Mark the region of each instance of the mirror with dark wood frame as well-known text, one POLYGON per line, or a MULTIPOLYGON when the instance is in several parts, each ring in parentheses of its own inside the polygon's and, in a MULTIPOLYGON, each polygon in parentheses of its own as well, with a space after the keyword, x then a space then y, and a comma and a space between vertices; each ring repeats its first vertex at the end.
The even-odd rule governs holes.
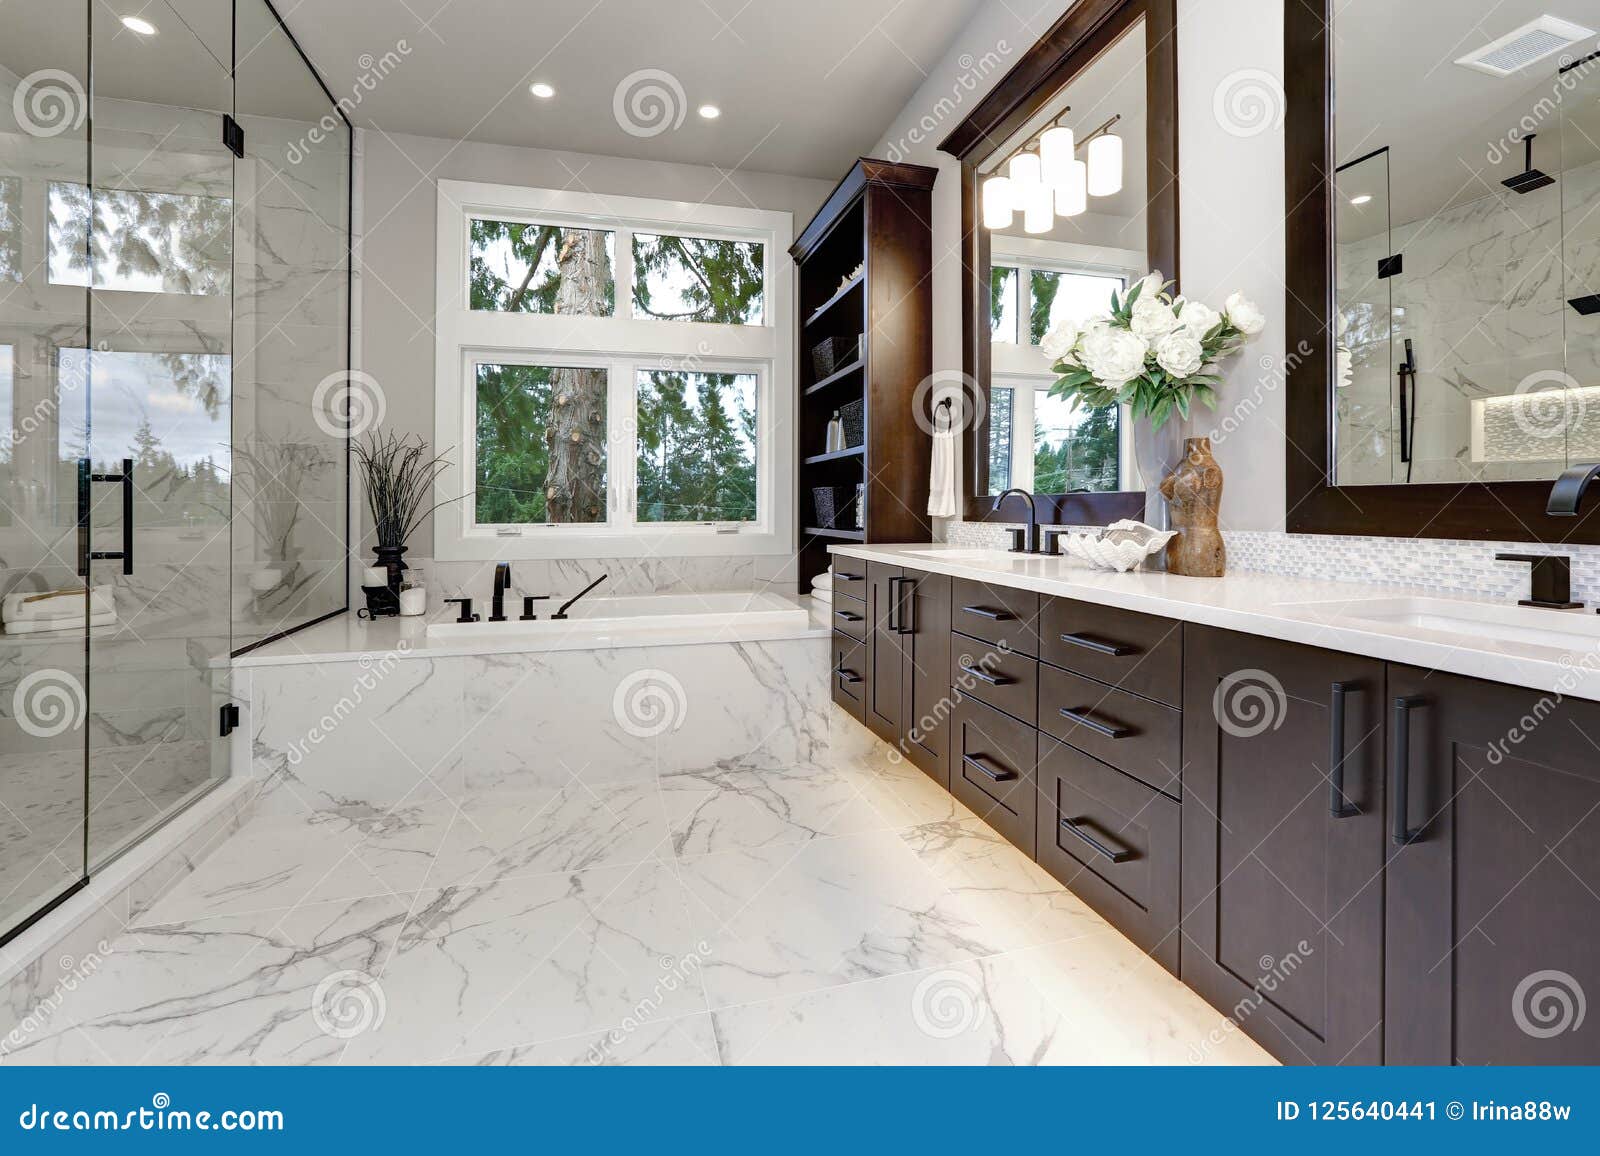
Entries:
POLYGON ((1080 0, 1040 39, 940 147, 961 161, 963 206, 964 508, 968 520, 1016 520, 1022 508, 1019 498, 995 510, 995 497, 1014 486, 1035 493, 1041 523, 1100 524, 1144 514, 1145 490, 1133 457, 1131 424, 1124 409, 1082 410, 1048 392, 1055 377, 1039 344, 1056 320, 1104 315, 1111 298, 1154 267, 1177 278, 1175 0, 1080 0), (1044 174, 1042 203, 1029 212, 1026 194, 1000 181, 989 187, 990 212, 984 206, 986 183, 1040 163, 1042 134, 1051 131, 1045 159, 1077 182, 1044 174))
POLYGON ((1545 511, 1553 483, 1563 469, 1600 459, 1600 201, 1600 0, 1572 0, 1551 16, 1542 0, 1423 0, 1399 6, 1385 0, 1301 0, 1285 7, 1288 379, 1287 527, 1292 531, 1528 541, 1600 542, 1600 518, 1553 517, 1545 511))

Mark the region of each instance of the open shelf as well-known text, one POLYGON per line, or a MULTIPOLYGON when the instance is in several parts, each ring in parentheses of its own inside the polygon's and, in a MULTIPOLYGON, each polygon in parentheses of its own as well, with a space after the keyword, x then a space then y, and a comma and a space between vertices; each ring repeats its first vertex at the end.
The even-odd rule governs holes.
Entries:
POLYGON ((810 465, 862 456, 865 450, 865 445, 859 445, 841 450, 808 456, 804 459, 805 465, 810 465))
POLYGON ((804 392, 807 397, 821 391, 858 372, 864 367, 865 363, 862 358, 857 359, 807 387, 804 392))
POLYGON ((817 527, 806 527, 804 533, 810 537, 830 538, 847 541, 860 542, 865 542, 865 531, 857 529, 837 529, 817 527))
POLYGON ((842 286, 827 300, 810 314, 804 324, 809 327, 814 324, 822 318, 841 301, 848 297, 865 282, 865 272, 857 274, 842 286))

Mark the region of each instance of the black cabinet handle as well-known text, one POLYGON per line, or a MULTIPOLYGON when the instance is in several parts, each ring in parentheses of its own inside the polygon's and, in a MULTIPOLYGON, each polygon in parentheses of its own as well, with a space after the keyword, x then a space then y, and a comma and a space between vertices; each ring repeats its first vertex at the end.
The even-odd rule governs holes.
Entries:
POLYGON ((1058 712, 1060 716, 1076 724, 1081 725, 1108 738, 1116 740, 1129 737, 1135 733, 1134 729, 1120 724, 1103 722, 1095 718, 1086 711, 1068 708, 1060 708, 1058 712))
POLYGON ((1005 676, 999 676, 991 674, 962 660, 960 664, 962 670, 983 682, 996 687, 1014 684, 1018 680, 1005 676))
POLYGON ((863 616, 847 610, 839 610, 835 612, 835 616, 847 622, 859 622, 863 620, 863 616))
POLYGON ((1015 771, 992 764, 992 760, 980 755, 963 755, 963 762, 977 771, 993 782, 1002 782, 1014 780, 1018 777, 1015 771))
POLYGON ((1065 633, 1060 635, 1060 641, 1114 657, 1125 657, 1138 653, 1138 648, 1128 644, 1109 642, 1081 633, 1065 633))
POLYGON ((1346 697, 1348 693, 1359 693, 1363 687, 1358 682, 1334 682, 1331 686, 1330 713, 1330 814, 1336 818, 1352 817, 1360 813, 1359 808, 1349 803, 1344 791, 1344 765, 1347 754, 1345 747, 1346 697))
POLYGON ((865 576, 861 574, 839 572, 835 574, 835 581, 841 580, 853 582, 863 581, 865 576))
POLYGON ((894 613, 890 628, 902 635, 915 633, 914 613, 908 617, 907 612, 908 606, 914 607, 914 602, 907 600, 906 593, 908 588, 914 590, 916 579, 907 577, 890 579, 891 591, 894 613))
POLYGON ((123 575, 133 574, 134 510, 133 458, 123 458, 121 473, 105 474, 92 473, 91 459, 85 457, 78 460, 78 575, 88 576, 90 560, 121 560, 123 575), (123 522, 122 531, 123 547, 121 551, 90 551, 90 526, 91 486, 93 482, 120 483, 122 490, 123 522))
POLYGON ((863 680, 861 675, 855 672, 847 670, 841 667, 836 667, 833 673, 843 682, 849 684, 859 683, 863 680))
POLYGON ((887 614, 887 629, 892 632, 900 633, 897 611, 899 606, 899 583, 904 580, 896 576, 887 580, 887 584, 889 604, 887 614))
POLYGON ((1427 705, 1427 700, 1421 696, 1402 696, 1395 698, 1393 705, 1393 737, 1392 760, 1394 779, 1394 792, 1392 840, 1396 846, 1406 846, 1419 840, 1423 828, 1409 828, 1410 728, 1411 712, 1427 705))
POLYGON ((1113 849, 1082 830, 1080 824, 1088 822, 1087 817, 1062 818, 1060 822, 1061 827, 1075 836, 1095 851, 1108 859, 1113 863, 1122 863, 1135 857, 1135 851, 1124 849, 1113 849))
POLYGON ((1013 620, 1014 616, 1010 612, 1003 610, 995 610, 980 606, 963 606, 961 611, 995 621, 1013 620))

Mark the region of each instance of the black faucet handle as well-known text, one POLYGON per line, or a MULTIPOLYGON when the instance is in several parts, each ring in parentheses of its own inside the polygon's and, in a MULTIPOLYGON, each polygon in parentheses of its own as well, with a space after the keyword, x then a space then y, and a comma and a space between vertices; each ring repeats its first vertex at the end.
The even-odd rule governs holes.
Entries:
POLYGON ((1028 532, 1026 528, 1019 527, 1009 529, 1011 540, 1010 552, 1019 553, 1028 553, 1028 532))
POLYGON ((472 599, 468 597, 460 597, 458 598, 448 598, 444 600, 445 604, 459 604, 461 608, 459 617, 455 621, 459 623, 467 623, 479 621, 479 615, 472 613, 472 599))
POLYGON ((1519 600, 1519 605, 1551 609, 1579 609, 1583 603, 1571 601, 1570 576, 1570 556, 1557 554, 1496 553, 1496 561, 1531 563, 1531 598, 1519 600))
POLYGON ((1043 544, 1041 553, 1048 556, 1061 556, 1062 552, 1059 546, 1060 539, 1068 533, 1068 531, 1057 529, 1043 531, 1043 544))
POLYGON ((523 599, 523 612, 519 619, 522 621, 531 621, 537 619, 537 615, 534 614, 532 609, 534 601, 549 600, 550 595, 525 595, 523 599))

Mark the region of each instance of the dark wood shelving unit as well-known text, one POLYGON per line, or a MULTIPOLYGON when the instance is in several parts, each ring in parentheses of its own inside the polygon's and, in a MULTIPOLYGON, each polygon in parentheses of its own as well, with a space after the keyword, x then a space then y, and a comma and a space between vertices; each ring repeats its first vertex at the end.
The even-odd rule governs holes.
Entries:
POLYGON ((931 389, 918 390, 932 373, 932 228, 931 191, 937 170, 863 157, 852 167, 790 249, 798 270, 799 366, 800 389, 798 520, 801 527, 798 556, 799 591, 808 592, 813 578, 828 567, 830 542, 906 542, 931 540, 931 524, 926 514, 931 448, 931 389), (861 487, 863 510, 858 528, 854 509, 845 511, 846 529, 817 526, 813 487, 861 487), (823 452, 828 423, 834 412, 857 400, 862 406, 862 444, 842 451, 823 452), (822 375, 816 373, 811 350, 819 343, 832 338, 861 339, 860 356, 822 375))

